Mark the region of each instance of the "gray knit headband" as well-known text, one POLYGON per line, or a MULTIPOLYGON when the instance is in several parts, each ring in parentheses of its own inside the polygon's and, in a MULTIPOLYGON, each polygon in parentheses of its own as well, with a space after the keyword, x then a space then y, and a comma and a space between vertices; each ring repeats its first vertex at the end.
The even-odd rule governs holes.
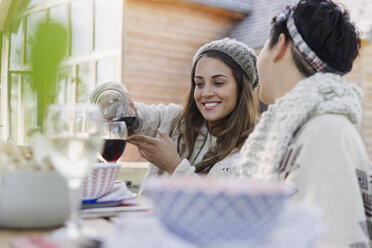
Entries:
POLYGON ((294 17, 294 12, 297 6, 287 6, 276 18, 276 23, 281 23, 286 21, 287 28, 295 46, 309 63, 318 71, 323 72, 329 72, 338 74, 343 75, 350 71, 351 68, 345 71, 338 71, 333 68, 325 62, 310 48, 302 37, 297 28, 295 24, 294 17))
POLYGON ((259 84, 257 73, 256 65, 257 57, 254 50, 245 44, 234 39, 224 38, 225 39, 217 40, 213 41, 202 46, 195 54, 193 60, 194 65, 200 55, 208 51, 218 51, 224 53, 230 57, 240 66, 247 76, 253 88, 254 88, 259 84))

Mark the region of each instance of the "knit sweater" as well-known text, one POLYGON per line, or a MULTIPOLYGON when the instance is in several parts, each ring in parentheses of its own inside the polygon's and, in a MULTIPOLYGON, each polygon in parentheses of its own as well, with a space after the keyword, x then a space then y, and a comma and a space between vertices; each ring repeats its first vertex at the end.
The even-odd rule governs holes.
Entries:
MULTIPOLYGON (((183 109, 180 105, 172 104, 166 106, 162 104, 156 105, 148 105, 136 102, 134 105, 137 111, 138 117, 144 119, 140 133, 152 137, 161 139, 161 138, 157 131, 159 129, 168 134, 176 146, 179 135, 177 128, 177 124, 182 113, 183 109)), ((216 142, 216 138, 209 133, 207 128, 205 125, 202 129, 204 135, 199 135, 196 140, 190 159, 186 159, 187 154, 183 153, 179 154, 182 160, 180 164, 175 169, 172 176, 192 175, 196 176, 194 165, 202 161, 203 157, 211 146, 214 146, 216 142)), ((237 163, 239 156, 239 152, 234 152, 222 160, 216 163, 211 169, 207 175, 215 177, 228 177, 235 176, 232 166, 237 163)), ((150 163, 140 190, 140 194, 146 194, 146 182, 148 178, 152 176, 163 175, 170 176, 167 172, 150 163)))
POLYGON ((326 114, 313 116, 297 133, 290 143, 284 160, 279 169, 283 180, 296 186, 297 190, 294 199, 313 203, 321 207, 324 215, 323 219, 326 229, 322 240, 341 247, 369 247, 368 228, 371 224, 366 218, 365 211, 369 212, 372 203, 368 200, 371 193, 371 182, 367 180, 372 174, 371 166, 363 143, 356 129, 344 115, 326 114))
POLYGON ((326 231, 322 239, 339 247, 368 247, 372 231, 372 203, 371 199, 372 193, 372 168, 363 143, 354 125, 360 121, 362 112, 361 105, 361 90, 356 86, 348 83, 339 75, 327 73, 318 73, 313 76, 300 81, 293 89, 270 106, 241 150, 241 157, 238 168, 241 175, 266 180, 278 180, 292 183, 297 189, 294 199, 312 202, 323 209, 326 231))

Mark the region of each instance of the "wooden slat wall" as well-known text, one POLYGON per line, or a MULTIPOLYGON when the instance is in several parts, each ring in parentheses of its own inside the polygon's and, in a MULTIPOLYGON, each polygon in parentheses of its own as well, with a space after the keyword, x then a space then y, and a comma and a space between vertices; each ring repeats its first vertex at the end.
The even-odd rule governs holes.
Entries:
MULTIPOLYGON (((123 48, 124 52, 123 73, 123 81, 131 93, 133 100, 149 104, 164 103, 182 103, 189 92, 191 67, 193 55, 202 44, 224 36, 228 33, 234 23, 242 19, 243 15, 238 13, 190 2, 178 0, 126 0, 125 4, 123 48)), ((140 156, 135 147, 128 145, 120 161, 144 161, 140 156)))
POLYGON ((197 49, 203 44, 212 40, 224 36, 235 22, 242 18, 236 13, 185 1, 175 0, 157 0, 127 0, 126 5, 124 27, 125 25, 124 46, 124 81, 135 100, 147 103, 182 103, 189 91, 192 58, 197 49))
POLYGON ((365 40, 363 40, 362 45, 360 52, 360 56, 355 61, 353 66, 353 70, 349 73, 344 76, 350 82, 355 83, 362 88, 363 92, 363 118, 361 124, 357 126, 364 142, 370 159, 372 159, 372 68, 372 45, 365 40))
POLYGON ((372 159, 372 45, 367 43, 362 46, 361 52, 361 56, 359 66, 360 64, 360 69, 359 73, 361 79, 364 96, 363 106, 364 110, 363 121, 361 127, 361 133, 369 155, 369 158, 372 159))

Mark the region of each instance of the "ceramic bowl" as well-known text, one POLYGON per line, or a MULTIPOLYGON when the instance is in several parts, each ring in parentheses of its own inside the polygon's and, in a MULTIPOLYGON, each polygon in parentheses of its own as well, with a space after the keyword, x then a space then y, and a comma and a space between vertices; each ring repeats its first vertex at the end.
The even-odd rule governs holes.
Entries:
POLYGON ((42 228, 60 226, 69 218, 70 210, 69 198, 67 185, 63 178, 55 171, 18 171, 0 171, 0 227, 13 228, 42 228))
POLYGON ((154 209, 160 220, 169 230, 187 240, 200 244, 205 245, 240 242, 246 242, 261 238, 271 230, 275 225, 278 214, 282 209, 285 201, 294 190, 282 184, 266 184, 253 181, 240 181, 231 179, 222 179, 198 177, 174 177, 169 178, 159 177, 148 180, 148 192, 153 201, 154 209))
POLYGON ((95 163, 92 170, 88 176, 84 180, 82 186, 82 197, 84 201, 97 199, 101 197, 110 192, 113 187, 119 171, 121 164, 117 163, 95 163))

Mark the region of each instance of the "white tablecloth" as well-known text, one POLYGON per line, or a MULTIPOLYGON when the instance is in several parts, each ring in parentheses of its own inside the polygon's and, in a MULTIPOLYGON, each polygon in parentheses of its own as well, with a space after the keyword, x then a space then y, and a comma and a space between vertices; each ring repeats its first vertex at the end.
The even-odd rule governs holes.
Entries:
POLYGON ((206 246, 201 246, 191 243, 176 235, 170 230, 163 226, 155 215, 140 213, 133 213, 127 214, 117 219, 114 234, 105 244, 104 248, 122 248, 120 247, 133 248, 202 248, 211 247, 218 248, 254 248, 286 248, 290 247, 303 248, 313 248, 315 242, 322 233, 324 228, 321 221, 321 212, 316 206, 290 201, 289 200, 280 214, 276 227, 266 236, 248 240, 242 243, 223 245, 213 244, 206 246))

